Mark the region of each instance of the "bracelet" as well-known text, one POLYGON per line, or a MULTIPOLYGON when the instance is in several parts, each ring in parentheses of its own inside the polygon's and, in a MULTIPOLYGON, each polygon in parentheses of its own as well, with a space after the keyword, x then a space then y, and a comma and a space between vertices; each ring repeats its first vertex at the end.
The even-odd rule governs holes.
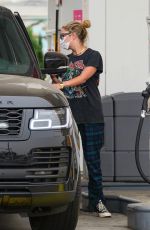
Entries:
POLYGON ((64 84, 62 83, 59 84, 61 88, 59 89, 63 89, 64 88, 64 84))

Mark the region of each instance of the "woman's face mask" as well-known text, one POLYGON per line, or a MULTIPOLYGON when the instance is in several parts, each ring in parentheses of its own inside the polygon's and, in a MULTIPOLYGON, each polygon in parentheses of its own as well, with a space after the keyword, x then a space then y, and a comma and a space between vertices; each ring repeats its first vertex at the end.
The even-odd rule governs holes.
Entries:
POLYGON ((65 38, 61 39, 60 40, 60 46, 64 49, 68 50, 69 48, 70 42, 66 42, 65 39, 65 38))
POLYGON ((63 32, 65 33, 61 33, 60 36, 60 46, 64 49, 68 50, 70 45, 70 41, 66 41, 68 36, 70 35, 70 32, 63 32))

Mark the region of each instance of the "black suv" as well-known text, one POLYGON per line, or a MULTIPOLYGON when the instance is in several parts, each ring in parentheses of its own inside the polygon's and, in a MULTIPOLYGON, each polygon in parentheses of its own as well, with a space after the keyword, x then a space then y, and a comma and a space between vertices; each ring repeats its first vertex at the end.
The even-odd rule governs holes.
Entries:
MULTIPOLYGON (((21 18, 18 13, 13 13, 8 9, 0 6, 0 212, 21 213, 26 213, 29 218, 32 230, 74 230, 76 227, 78 216, 80 189, 79 156, 79 140, 77 127, 71 113, 67 100, 61 91, 56 89, 50 84, 42 80, 42 74, 28 34, 21 18)), ((45 55, 45 68, 42 72, 49 74, 63 72, 66 67, 56 68, 62 65, 66 65, 67 59, 64 55, 52 52, 45 55)))

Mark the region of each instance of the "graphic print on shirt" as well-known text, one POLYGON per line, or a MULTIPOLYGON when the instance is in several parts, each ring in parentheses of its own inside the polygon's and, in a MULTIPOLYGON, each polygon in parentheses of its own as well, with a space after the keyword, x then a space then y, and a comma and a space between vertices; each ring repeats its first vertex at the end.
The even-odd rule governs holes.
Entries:
MULTIPOLYGON (((67 81, 72 79, 80 75, 83 70, 85 67, 83 63, 83 60, 79 60, 75 62, 71 62, 69 65, 69 67, 66 73, 64 75, 63 73, 62 81, 67 81)), ((63 89, 63 91, 65 95, 68 99, 78 98, 82 98, 87 96, 86 91, 86 86, 85 84, 81 84, 83 85, 72 87, 68 87, 63 89)))

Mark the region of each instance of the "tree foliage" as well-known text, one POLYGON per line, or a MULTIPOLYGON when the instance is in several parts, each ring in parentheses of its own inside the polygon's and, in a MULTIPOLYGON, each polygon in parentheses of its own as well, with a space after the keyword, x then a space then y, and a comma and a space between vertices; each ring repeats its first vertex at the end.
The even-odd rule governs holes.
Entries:
POLYGON ((39 35, 40 36, 34 35, 32 27, 28 26, 30 27, 27 27, 27 30, 30 38, 33 45, 34 50, 37 56, 40 66, 41 67, 43 67, 43 59, 42 44, 42 37, 43 36, 39 35))

